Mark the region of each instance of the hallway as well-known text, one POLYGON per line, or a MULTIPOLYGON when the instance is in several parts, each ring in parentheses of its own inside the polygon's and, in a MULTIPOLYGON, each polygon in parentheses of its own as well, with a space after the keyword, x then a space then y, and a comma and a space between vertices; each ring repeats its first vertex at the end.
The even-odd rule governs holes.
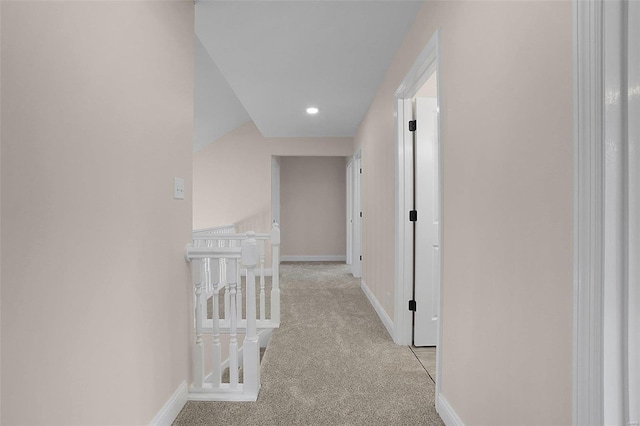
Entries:
POLYGON ((282 315, 280 328, 274 332, 262 362, 262 387, 256 403, 217 402, 188 402, 175 421, 175 425, 214 424, 273 424, 405 424, 438 425, 443 424, 434 408, 434 385, 420 363, 408 347, 394 344, 361 289, 358 279, 352 277, 346 264, 329 262, 281 264, 282 315))

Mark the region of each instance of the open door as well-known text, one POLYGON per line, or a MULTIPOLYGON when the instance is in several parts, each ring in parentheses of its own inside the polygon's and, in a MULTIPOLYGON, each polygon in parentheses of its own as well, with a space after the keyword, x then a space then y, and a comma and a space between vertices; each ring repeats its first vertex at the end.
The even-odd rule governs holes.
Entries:
POLYGON ((415 258, 414 299, 416 303, 414 315, 414 333, 413 340, 415 346, 436 346, 439 315, 440 256, 440 216, 438 129, 438 114, 437 99, 433 97, 425 98, 415 98, 414 110, 416 123, 414 139, 414 150, 415 160, 414 164, 415 206, 417 213, 415 224, 415 258))

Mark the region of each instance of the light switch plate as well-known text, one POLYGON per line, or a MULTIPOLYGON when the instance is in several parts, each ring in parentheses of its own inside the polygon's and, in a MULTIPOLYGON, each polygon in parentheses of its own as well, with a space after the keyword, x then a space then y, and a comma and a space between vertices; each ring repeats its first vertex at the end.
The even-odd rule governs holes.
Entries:
POLYGON ((174 199, 184 199, 185 197, 185 182, 183 178, 176 178, 178 177, 174 178, 174 199))

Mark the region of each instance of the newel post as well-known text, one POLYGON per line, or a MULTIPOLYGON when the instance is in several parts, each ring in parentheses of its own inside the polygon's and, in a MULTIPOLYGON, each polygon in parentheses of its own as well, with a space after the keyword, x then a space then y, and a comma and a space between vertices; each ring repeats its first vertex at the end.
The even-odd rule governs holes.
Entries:
POLYGON ((259 341, 257 336, 256 321, 256 288, 255 269, 258 259, 258 249, 254 232, 250 231, 242 244, 242 262, 246 269, 246 322, 247 326, 243 349, 243 358, 244 386, 246 391, 257 394, 260 387, 259 366, 259 341))
POLYGON ((272 322, 279 323, 280 321, 280 294, 279 281, 280 251, 280 231, 278 223, 274 222, 271 234, 272 258, 272 279, 271 302, 271 318, 272 322))

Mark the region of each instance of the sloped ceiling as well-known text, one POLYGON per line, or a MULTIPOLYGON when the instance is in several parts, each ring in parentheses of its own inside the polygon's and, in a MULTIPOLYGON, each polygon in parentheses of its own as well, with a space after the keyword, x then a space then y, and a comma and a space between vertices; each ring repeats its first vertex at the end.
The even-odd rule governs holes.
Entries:
POLYGON ((252 119, 244 108, 220 71, 215 64, 197 36, 195 41, 194 110, 194 152, 199 150, 245 123, 252 119))
POLYGON ((196 64, 196 115, 196 121, 204 128, 198 137, 201 141, 212 140, 205 127, 221 131, 246 119, 239 110, 241 105, 265 137, 353 137, 375 94, 394 55, 423 3, 419 1, 200 1, 196 6, 196 34, 213 63, 207 63, 204 51, 196 64), (316 105, 321 111, 315 116, 306 115, 305 108, 316 105), (216 65, 227 86, 223 85, 219 74, 214 71, 216 65), (216 82, 203 80, 215 75, 216 82), (231 92, 238 98, 234 101, 230 99, 231 92), (206 66, 209 71, 197 70, 206 66))

